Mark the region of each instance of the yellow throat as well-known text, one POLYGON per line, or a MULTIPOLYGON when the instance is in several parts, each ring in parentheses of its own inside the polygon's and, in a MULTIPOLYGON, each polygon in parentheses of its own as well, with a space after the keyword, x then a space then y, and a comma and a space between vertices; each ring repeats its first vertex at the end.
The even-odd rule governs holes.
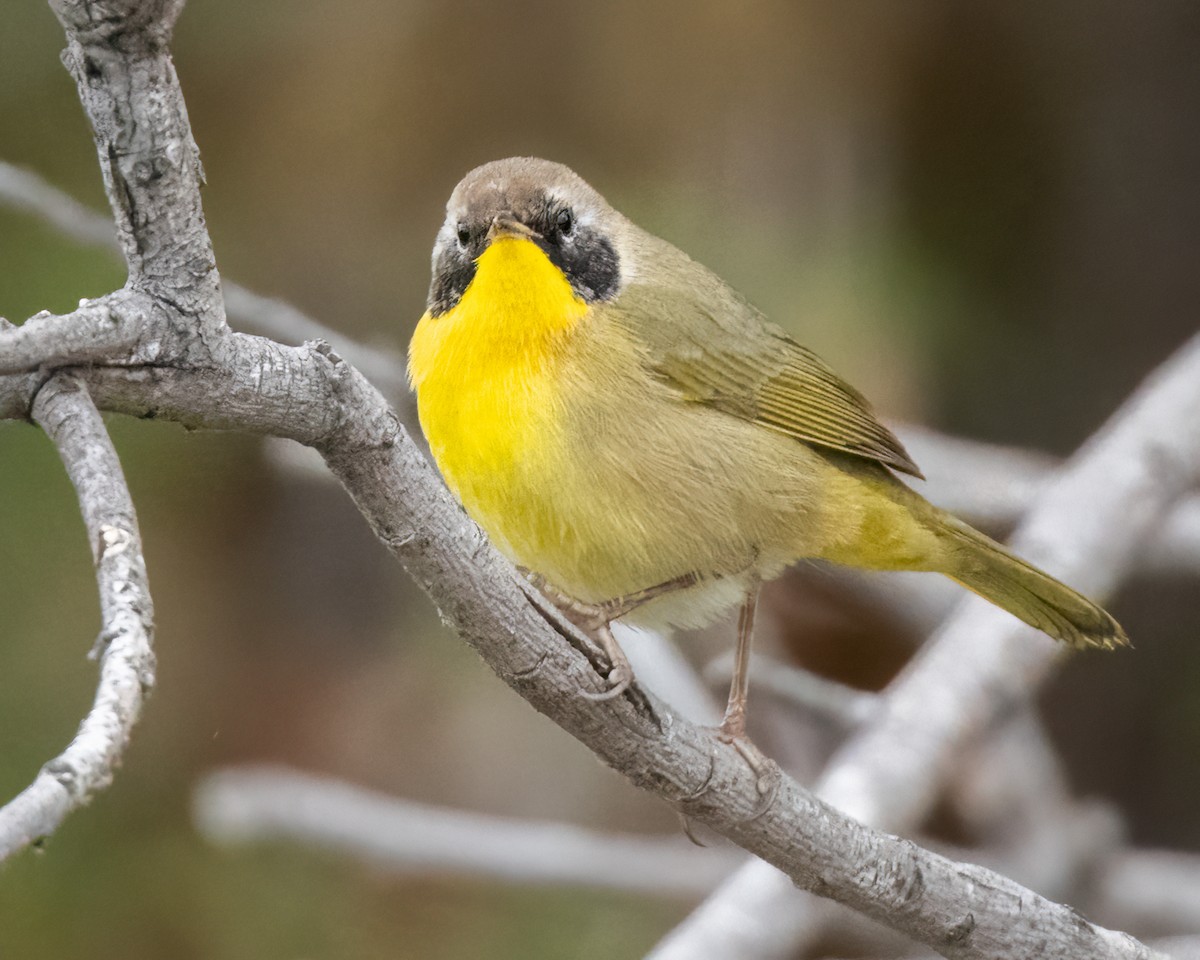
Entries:
POLYGON ((494 240, 476 261, 476 274, 456 305, 438 318, 426 313, 416 327, 409 351, 409 377, 417 394, 420 420, 435 459, 448 485, 473 517, 509 556, 527 556, 527 539, 551 534, 550 530, 538 530, 540 518, 529 516, 529 486, 547 483, 546 462, 559 449, 562 377, 560 367, 572 332, 589 311, 588 305, 574 293, 568 280, 535 243, 527 239, 503 236, 494 240))

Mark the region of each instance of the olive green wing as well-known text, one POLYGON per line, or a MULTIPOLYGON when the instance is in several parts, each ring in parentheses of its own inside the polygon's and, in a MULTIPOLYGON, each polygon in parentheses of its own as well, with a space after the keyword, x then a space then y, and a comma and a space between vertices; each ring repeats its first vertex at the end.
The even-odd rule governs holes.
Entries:
POLYGON ((923 476, 898 439, 876 419, 864 397, 835 374, 819 357, 797 343, 707 270, 695 266, 694 285, 685 288, 632 283, 608 309, 645 345, 647 361, 653 371, 689 399, 779 431, 810 444, 866 458, 915 477, 923 476))

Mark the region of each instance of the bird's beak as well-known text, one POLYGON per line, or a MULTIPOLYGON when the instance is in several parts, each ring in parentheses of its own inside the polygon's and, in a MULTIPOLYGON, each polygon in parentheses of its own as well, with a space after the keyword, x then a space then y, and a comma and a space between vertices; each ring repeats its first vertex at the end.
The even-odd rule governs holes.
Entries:
POLYGON ((485 238, 489 244, 496 239, 502 237, 511 237, 527 239, 534 239, 539 236, 535 231, 515 218, 512 214, 505 213, 495 216, 485 238))

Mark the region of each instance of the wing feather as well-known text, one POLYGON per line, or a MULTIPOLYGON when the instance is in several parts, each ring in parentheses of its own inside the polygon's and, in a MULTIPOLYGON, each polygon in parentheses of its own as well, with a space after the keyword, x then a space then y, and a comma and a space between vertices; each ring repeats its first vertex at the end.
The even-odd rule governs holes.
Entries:
POLYGON ((646 361, 654 373, 678 389, 683 397, 763 425, 810 444, 873 460, 900 472, 922 478, 922 474, 897 438, 875 418, 865 398, 809 350, 798 344, 709 272, 691 262, 697 283, 686 289, 634 283, 625 288, 617 300, 598 309, 606 310, 646 345, 646 361))

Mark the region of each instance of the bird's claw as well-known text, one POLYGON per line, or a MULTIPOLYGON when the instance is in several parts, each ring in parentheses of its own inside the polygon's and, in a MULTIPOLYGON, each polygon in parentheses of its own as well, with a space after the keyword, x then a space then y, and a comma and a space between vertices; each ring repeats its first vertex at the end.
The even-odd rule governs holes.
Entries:
POLYGON ((621 695, 630 687, 634 679, 631 669, 622 669, 622 665, 613 665, 608 674, 607 679, 609 686, 598 692, 582 691, 582 696, 589 700, 600 702, 611 700, 621 695))
POLYGON ((747 737, 741 724, 723 724, 719 729, 719 738, 734 748, 748 765, 756 778, 756 791, 760 799, 747 820, 755 820, 765 814, 777 797, 782 779, 782 773, 777 763, 766 755, 747 737))

